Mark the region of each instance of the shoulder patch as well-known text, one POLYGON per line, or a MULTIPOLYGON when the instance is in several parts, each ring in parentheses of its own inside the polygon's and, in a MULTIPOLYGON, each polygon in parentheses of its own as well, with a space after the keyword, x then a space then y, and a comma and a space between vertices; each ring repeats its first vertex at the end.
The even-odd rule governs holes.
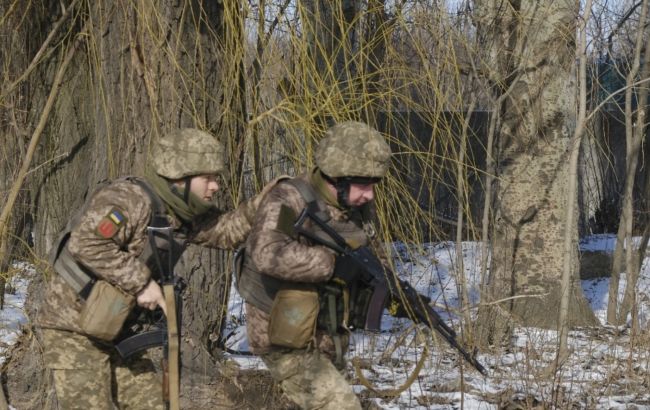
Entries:
POLYGON ((106 216, 101 219, 97 226, 96 231, 99 236, 108 239, 114 237, 115 235, 126 221, 127 219, 121 210, 117 208, 113 208, 106 216))

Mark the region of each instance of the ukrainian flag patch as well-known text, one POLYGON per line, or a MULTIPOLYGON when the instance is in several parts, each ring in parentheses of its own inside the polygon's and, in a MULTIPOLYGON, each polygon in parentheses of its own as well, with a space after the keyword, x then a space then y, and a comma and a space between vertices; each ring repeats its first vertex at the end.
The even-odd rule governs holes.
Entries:
POLYGON ((125 217, 121 214, 119 210, 115 208, 110 212, 108 216, 114 223, 118 225, 122 224, 125 219, 125 217))
POLYGON ((105 238, 112 238, 118 232, 122 225, 126 223, 126 218, 121 210, 117 208, 113 208, 105 217, 101 219, 97 226, 96 231, 99 236, 105 238))

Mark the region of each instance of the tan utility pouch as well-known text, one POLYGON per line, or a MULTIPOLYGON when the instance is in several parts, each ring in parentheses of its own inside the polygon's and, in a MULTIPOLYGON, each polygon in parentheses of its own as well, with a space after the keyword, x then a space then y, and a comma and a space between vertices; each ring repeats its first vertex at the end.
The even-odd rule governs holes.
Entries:
POLYGON ((124 292, 120 289, 102 280, 98 280, 94 285, 88 297, 84 303, 80 316, 79 325, 83 332, 89 336, 108 341, 113 340, 119 333, 122 328, 127 317, 133 308, 135 303, 135 297, 124 292))
POLYGON ((305 289, 283 289, 278 291, 274 299, 270 314, 268 332, 271 344, 279 346, 294 348, 305 348, 314 336, 319 309, 319 300, 318 293, 315 289, 307 288, 305 289))

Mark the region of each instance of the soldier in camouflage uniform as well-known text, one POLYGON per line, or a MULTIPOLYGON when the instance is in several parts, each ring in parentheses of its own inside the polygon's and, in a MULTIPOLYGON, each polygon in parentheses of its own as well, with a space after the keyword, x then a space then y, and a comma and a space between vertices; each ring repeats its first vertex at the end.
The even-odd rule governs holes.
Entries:
MULTIPOLYGON (((53 373, 57 399, 60 409, 163 409, 161 381, 156 375, 151 361, 141 357, 124 361, 117 355, 111 342, 88 337, 78 326, 83 300, 59 274, 53 274, 47 285, 45 300, 38 319, 43 339, 45 364, 53 373)), ((156 142, 147 164, 144 182, 162 201, 167 210, 166 218, 174 230, 175 237, 181 236, 188 241, 209 247, 232 249, 244 241, 251 227, 252 219, 263 194, 237 206, 235 210, 225 213, 218 210, 212 202, 214 194, 219 190, 218 176, 225 171, 224 146, 209 133, 194 129, 182 129, 165 136, 156 142)), ((138 308, 152 310, 166 307, 160 285, 152 277, 152 268, 141 257, 147 243, 147 228, 152 217, 152 197, 131 177, 114 181, 95 192, 70 226, 69 239, 63 244, 73 261, 97 278, 105 281, 134 297, 138 308)))
MULTIPOLYGON (((286 180, 274 186, 261 203, 251 232, 246 243, 246 256, 238 282, 238 288, 246 300, 247 332, 251 351, 261 356, 275 380, 279 382, 285 394, 304 409, 360 409, 360 401, 333 362, 347 350, 348 336, 344 331, 333 335, 318 325, 309 344, 303 348, 292 348, 273 344, 269 335, 270 310, 260 299, 260 289, 268 289, 279 282, 279 288, 293 284, 322 284, 331 280, 339 258, 329 248, 315 245, 302 236, 295 236, 283 225, 282 216, 290 208, 292 216, 299 215, 306 205, 306 198, 295 185, 286 180), (264 286, 251 292, 248 288, 255 275, 264 286)), ((357 122, 343 122, 329 129, 316 150, 315 159, 317 167, 310 172, 295 178, 308 184, 332 227, 354 246, 367 246, 375 234, 369 219, 374 196, 374 186, 386 174, 392 152, 381 134, 365 124, 357 122)), ((275 301, 272 290, 267 296, 275 301)))

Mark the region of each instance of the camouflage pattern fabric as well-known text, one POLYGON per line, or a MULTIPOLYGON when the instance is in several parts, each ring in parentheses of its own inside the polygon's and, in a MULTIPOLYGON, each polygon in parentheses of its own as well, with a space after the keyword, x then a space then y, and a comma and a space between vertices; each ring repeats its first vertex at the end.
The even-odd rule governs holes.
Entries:
POLYGON ((42 334, 44 351, 43 356, 47 368, 51 369, 59 408, 64 410, 83 409, 111 410, 116 408, 125 409, 140 409, 163 410, 163 406, 161 378, 157 376, 152 362, 148 359, 138 357, 125 362, 116 357, 115 351, 106 345, 102 346, 81 335, 72 332, 43 329, 42 334))
MULTIPOLYGON (((247 335, 251 352, 258 354, 265 354, 279 349, 271 345, 268 333, 269 314, 248 303, 245 304, 246 313, 247 335)), ((326 357, 331 359, 335 357, 335 345, 333 339, 325 332, 317 329, 315 337, 315 347, 326 357)), ((344 354, 347 350, 349 342, 349 337, 346 333, 340 336, 344 354)), ((284 347, 278 350, 286 350, 284 347)))
MULTIPOLYGON (((45 293, 45 298, 35 323, 45 334, 46 363, 53 371, 60 408, 109 409, 116 400, 125 409, 158 409, 161 396, 160 385, 150 364, 133 362, 122 364, 116 356, 108 354, 109 345, 100 348, 83 335, 78 325, 82 302, 73 289, 56 273, 52 271, 45 293), (84 402, 83 406, 75 407, 78 401, 84 402)), ((77 224, 73 226, 67 246, 70 253, 80 264, 90 269, 97 277, 104 279, 134 296, 150 281, 151 272, 142 259, 152 207, 149 197, 139 185, 126 179, 120 179, 101 189, 90 199, 77 224)), ((203 216, 194 223, 187 239, 199 245, 233 250, 246 239, 257 208, 264 195, 273 185, 272 181, 260 194, 227 213, 218 212, 203 216)), ((180 221, 173 215, 168 215, 170 225, 176 228, 180 227, 180 221)))
MULTIPOLYGON (((68 249, 74 258, 83 265, 89 268, 99 277, 117 286, 127 293, 135 295, 147 284, 152 274, 140 257, 147 241, 146 228, 150 220, 152 209, 149 198, 140 186, 127 180, 118 180, 95 193, 77 226, 72 228, 68 249), (124 219, 116 233, 108 238, 98 232, 98 228, 116 208, 124 219)), ((272 182, 257 196, 241 204, 231 212, 203 216, 193 227, 188 239, 192 243, 214 248, 233 249, 243 242, 250 230, 255 211, 261 199, 272 186, 272 182)), ((48 283, 43 306, 36 321, 42 327, 81 332, 77 325, 81 308, 81 302, 72 288, 57 275, 53 273, 48 283)), ((169 223, 178 229, 180 221, 170 214, 169 223)))
MULTIPOLYGON (((293 282, 315 283, 328 281, 333 273, 335 257, 334 251, 322 246, 313 246, 304 238, 293 238, 278 228, 280 212, 283 205, 289 207, 298 215, 306 205, 301 193, 289 183, 279 183, 268 193, 260 205, 253 228, 247 240, 246 253, 257 270, 262 273, 280 279, 293 282)), ((247 330, 250 349, 254 354, 264 354, 276 349, 270 343, 267 331, 269 315, 247 302, 246 306, 247 318, 247 330)), ((359 243, 360 246, 367 244, 370 238, 368 225, 359 219, 360 215, 336 207, 334 198, 323 198, 323 202, 337 229, 345 230, 348 236, 356 229, 358 238, 365 235, 365 243, 359 243)), ((316 343, 319 350, 331 356, 336 355, 333 341, 324 331, 318 330, 316 334, 316 343)), ((319 170, 315 170, 310 174, 305 174, 297 177, 313 184, 313 177, 319 170)), ((315 192, 321 196, 322 189, 315 187, 315 192)), ((313 225, 307 221, 304 226, 308 229, 313 225)), ((347 349, 347 337, 343 347, 347 349)))
POLYGON ((303 409, 336 410, 360 410, 361 406, 359 401, 345 377, 339 372, 328 358, 317 351, 296 350, 288 352, 274 352, 261 357, 267 366, 273 378, 278 381, 285 395, 303 409))
POLYGON ((222 174, 225 170, 225 149, 222 143, 209 133, 197 129, 188 128, 173 131, 159 139, 154 145, 150 156, 152 165, 159 175, 169 179, 180 179, 187 176, 206 174, 222 174))
POLYGON ((337 124, 329 129, 319 144, 315 153, 315 161, 319 168, 327 175, 332 178, 345 177, 364 177, 383 178, 387 172, 391 155, 391 151, 383 136, 378 131, 363 123, 350 121, 337 124))

